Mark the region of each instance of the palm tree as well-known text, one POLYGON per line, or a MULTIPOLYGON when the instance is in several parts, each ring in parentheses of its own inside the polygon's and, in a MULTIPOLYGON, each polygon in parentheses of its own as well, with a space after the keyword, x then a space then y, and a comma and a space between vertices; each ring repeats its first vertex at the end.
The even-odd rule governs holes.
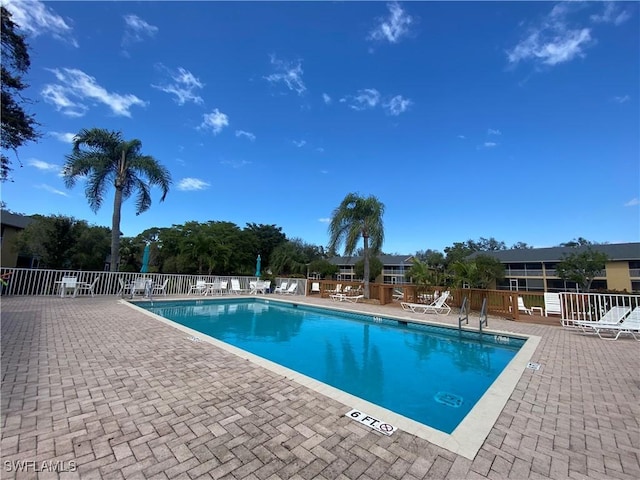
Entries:
POLYGON ((350 256, 355 252, 360 235, 363 239, 364 273, 364 297, 369 298, 370 255, 379 253, 384 240, 384 231, 383 222, 384 206, 374 195, 364 198, 354 193, 349 193, 333 212, 329 228, 330 236, 329 250, 334 251, 343 243, 345 255, 350 256))
POLYGON ((73 187, 79 178, 86 178, 85 192, 91 209, 95 212, 101 207, 106 190, 112 182, 115 189, 112 223, 111 258, 111 271, 118 271, 119 262, 120 224, 122 202, 136 193, 136 214, 138 215, 148 210, 151 204, 150 186, 159 186, 162 192, 161 202, 166 198, 171 182, 170 172, 153 157, 141 154, 141 141, 136 139, 129 141, 123 140, 121 133, 102 129, 82 129, 74 138, 72 154, 67 156, 63 172, 65 185, 69 188, 73 187))

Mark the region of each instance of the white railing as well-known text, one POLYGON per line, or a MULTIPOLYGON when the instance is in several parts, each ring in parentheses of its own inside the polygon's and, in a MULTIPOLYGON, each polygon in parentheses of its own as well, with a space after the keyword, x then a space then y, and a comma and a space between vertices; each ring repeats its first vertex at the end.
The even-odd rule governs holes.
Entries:
POLYGON ((597 321, 613 307, 628 307, 630 311, 636 308, 640 308, 640 295, 616 294, 587 294, 567 292, 561 292, 560 295, 563 324, 568 325, 572 325, 575 320, 597 321))
MULTIPOLYGON (((163 274, 153 273, 88 271, 11 268, 1 267, 0 272, 3 277, 7 274, 6 284, 0 287, 1 295, 21 295, 37 296, 58 295, 61 281, 63 277, 73 276, 81 283, 92 284, 97 277, 93 291, 95 295, 116 295, 129 296, 131 292, 127 290, 122 290, 122 285, 128 285, 142 278, 153 281, 153 285, 162 285, 168 279, 165 289, 166 295, 188 295, 192 287, 200 280, 211 284, 224 281, 228 282, 227 293, 231 293, 231 279, 238 279, 241 291, 250 293, 250 282, 255 281, 257 277, 239 276, 163 274)), ((296 290, 296 295, 305 295, 307 282, 303 279, 293 279, 301 283, 296 290)), ((89 293, 86 289, 82 294, 89 293)))

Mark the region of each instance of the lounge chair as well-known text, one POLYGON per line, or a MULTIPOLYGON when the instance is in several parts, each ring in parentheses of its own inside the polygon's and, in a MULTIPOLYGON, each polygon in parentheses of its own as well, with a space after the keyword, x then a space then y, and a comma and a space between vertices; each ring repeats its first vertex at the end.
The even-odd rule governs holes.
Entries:
POLYGON ((195 285, 190 285, 190 288, 188 293, 189 295, 194 292, 196 292, 201 295, 204 294, 207 288, 206 281, 204 280, 197 280, 195 285))
POLYGON ((288 295, 293 295, 296 293, 297 287, 297 282, 294 282, 289 285, 289 287, 283 293, 283 294, 288 295))
POLYGON ((312 282, 310 293, 321 293, 320 287, 320 283, 318 282, 312 282))
POLYGON ((344 297, 344 301, 350 302, 353 303, 357 303, 358 301, 359 300, 364 298, 364 296, 363 294, 360 294, 356 295, 345 295, 344 297))
POLYGON ((620 324, 620 323, 627 315, 631 311, 631 307, 625 307, 615 306, 605 313, 601 318, 596 321, 577 320, 573 323, 582 329, 586 333, 597 333, 592 330, 588 330, 589 328, 594 329, 602 327, 620 324))
POLYGON ((558 293, 545 292, 544 294, 545 312, 545 316, 554 315, 562 315, 560 296, 558 293))
POLYGON ((535 306, 533 307, 526 307, 526 306, 522 297, 518 296, 517 298, 518 308, 519 311, 531 315, 535 312, 539 312, 539 315, 542 316, 543 312, 543 311, 542 307, 535 306))
POLYGON ((83 291, 85 291, 89 293, 93 298, 95 294, 94 289, 96 285, 99 278, 100 277, 96 276, 93 281, 92 283, 80 282, 77 283, 76 288, 79 294, 83 291))
POLYGON ((617 340, 621 334, 630 334, 636 341, 640 341, 640 337, 636 337, 636 333, 640 336, 640 306, 636 306, 627 317, 623 319, 621 323, 617 324, 601 325, 598 327, 593 327, 598 336, 603 339, 608 339, 617 340), (601 331, 616 332, 615 337, 603 337, 600 333, 601 331))
POLYGON ((231 279, 231 284, 230 293, 235 294, 241 294, 246 292, 242 289, 240 285, 239 279, 231 279))
POLYGON ((404 293, 402 290, 396 289, 395 288, 393 295, 392 293, 393 300, 399 301, 404 299, 404 293))
POLYGON ((414 313, 431 313, 448 315, 452 308, 445 302, 450 295, 450 291, 446 291, 430 304, 420 304, 405 302, 401 302, 402 308, 406 311, 410 311, 414 313))
POLYGON ((152 290, 152 294, 161 294, 166 297, 166 287, 168 283, 169 279, 168 278, 161 284, 154 284, 152 290))
POLYGON ((281 282, 279 286, 278 286, 274 289, 274 293, 281 294, 285 292, 288 287, 288 282, 286 281, 282 281, 284 282, 281 282))

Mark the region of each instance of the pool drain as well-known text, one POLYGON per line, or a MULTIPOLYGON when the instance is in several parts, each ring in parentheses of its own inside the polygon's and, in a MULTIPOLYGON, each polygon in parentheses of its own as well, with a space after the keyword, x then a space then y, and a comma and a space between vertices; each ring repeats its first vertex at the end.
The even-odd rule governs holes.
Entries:
POLYGON ((455 394, 447 392, 439 392, 433 397, 437 402, 454 408, 459 408, 463 403, 463 398, 455 394))

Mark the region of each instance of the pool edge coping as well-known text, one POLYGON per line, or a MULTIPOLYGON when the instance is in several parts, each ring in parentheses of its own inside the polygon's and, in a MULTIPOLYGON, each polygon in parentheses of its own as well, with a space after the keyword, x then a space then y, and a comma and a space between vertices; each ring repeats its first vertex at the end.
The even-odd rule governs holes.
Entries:
MULTIPOLYGON (((502 330, 483 329, 484 334, 507 335, 525 340, 523 345, 451 434, 440 431, 300 373, 168 319, 164 318, 137 305, 139 302, 122 299, 118 301, 137 311, 215 346, 313 390, 345 405, 345 413, 354 407, 392 424, 398 428, 470 460, 474 459, 499 417, 537 348, 541 337, 502 330)), ((355 313, 367 316, 377 316, 369 312, 358 310, 345 310, 331 306, 321 306, 288 299, 278 299, 249 296, 228 297, 205 299, 158 300, 158 302, 168 301, 185 302, 201 301, 212 302, 229 299, 271 301, 288 304, 296 304, 348 313, 355 313)), ((385 314, 383 317, 398 321, 455 329, 454 325, 385 314)), ((464 331, 479 332, 466 327, 464 331)))

